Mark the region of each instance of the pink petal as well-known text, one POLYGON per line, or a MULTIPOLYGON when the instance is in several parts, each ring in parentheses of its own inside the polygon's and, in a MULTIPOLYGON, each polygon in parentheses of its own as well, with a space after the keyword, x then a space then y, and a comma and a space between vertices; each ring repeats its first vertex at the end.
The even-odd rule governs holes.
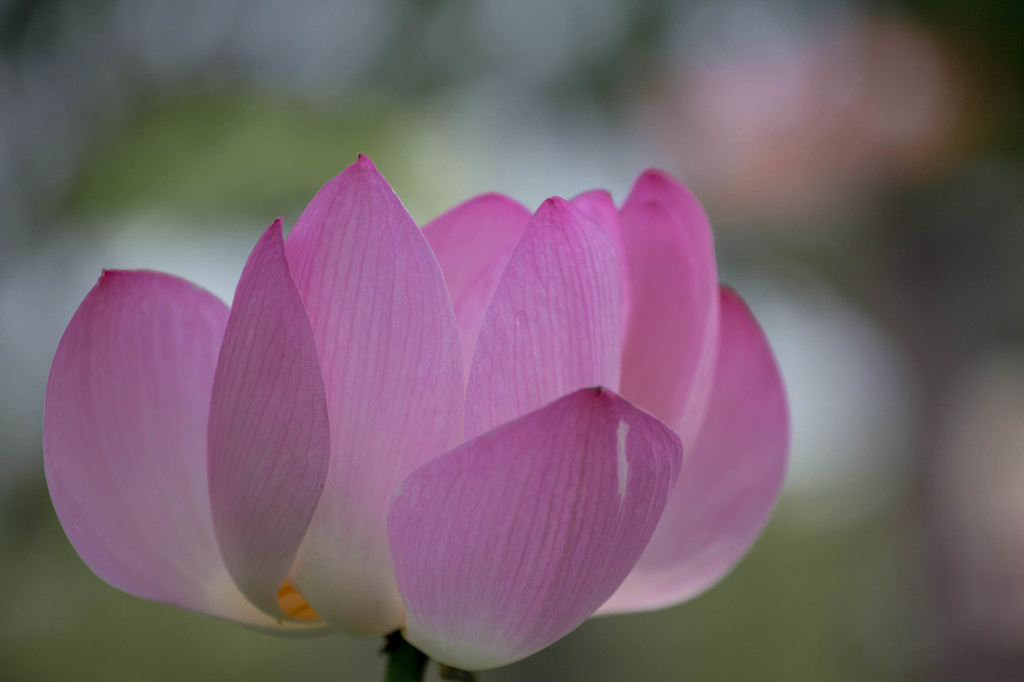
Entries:
POLYGON ((531 216, 528 210, 516 201, 499 194, 486 194, 471 199, 436 218, 424 227, 423 231, 440 264, 451 298, 458 327, 463 356, 464 377, 468 377, 473 353, 484 315, 504 270, 531 216))
POLYGON ((483 322, 467 387, 466 410, 466 433, 469 438, 518 417, 582 387, 600 385, 617 387, 619 379, 621 302, 619 272, 614 244, 591 219, 563 199, 548 199, 532 218, 504 273, 483 322))
POLYGON ((462 408, 462 361, 456 324, 441 272, 426 240, 369 158, 363 157, 322 188, 300 218, 285 244, 290 267, 303 299, 317 345, 326 391, 330 427, 331 457, 326 484, 291 576, 297 588, 322 618, 354 635, 380 635, 402 626, 404 616, 394 579, 386 535, 386 508, 393 491, 412 470, 459 442, 462 408))
POLYGON ((626 334, 631 308, 631 289, 627 258, 622 238, 619 216, 611 196, 606 190, 593 190, 579 195, 570 201, 573 205, 581 210, 603 228, 616 247, 620 276, 623 334, 626 334))
POLYGON ((44 443, 45 472, 55 510, 75 550, 100 578, 129 593, 242 622, 272 627, 275 621, 252 606, 235 587, 223 564, 214 534, 207 481, 207 420, 217 356, 228 317, 227 307, 211 295, 185 281, 159 273, 107 271, 88 294, 71 321, 58 347, 46 392, 44 443))
POLYGON ((674 484, 681 461, 681 444, 677 436, 660 422, 603 388, 583 389, 471 441, 421 467, 406 480, 392 502, 388 530, 402 597, 408 613, 406 637, 438 661, 469 670, 507 664, 544 648, 577 627, 617 588, 645 547, 674 484))
POLYGON ((236 291, 214 379, 209 429, 209 474, 213 519, 224 560, 237 585, 250 600, 273 616, 283 617, 276 596, 291 566, 319 498, 326 475, 330 452, 326 400, 314 338, 298 291, 288 271, 280 218, 262 236, 249 258, 236 291))
POLYGON ((618 212, 611 196, 606 190, 592 190, 581 194, 573 198, 570 203, 584 213, 600 226, 617 245, 621 240, 618 212))
POLYGON ((656 532, 635 570, 601 612, 633 611, 664 607, 690 599, 719 581, 740 559, 761 532, 779 495, 786 466, 789 439, 788 412, 780 374, 762 331, 740 298, 729 289, 721 290, 721 342, 715 383, 707 415, 694 450, 688 455, 680 478, 656 532))
POLYGON ((630 273, 631 308, 623 354, 621 394, 679 431, 687 452, 691 450, 710 394, 718 334, 718 281, 712 241, 707 217, 694 197, 684 187, 662 171, 649 170, 639 178, 620 213, 621 231, 630 273))

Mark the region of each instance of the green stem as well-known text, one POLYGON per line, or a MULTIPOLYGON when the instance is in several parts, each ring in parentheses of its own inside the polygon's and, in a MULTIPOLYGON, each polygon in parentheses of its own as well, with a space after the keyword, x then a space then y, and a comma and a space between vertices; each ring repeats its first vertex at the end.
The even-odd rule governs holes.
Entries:
POLYGON ((400 631, 396 631, 386 636, 386 643, 382 652, 387 656, 387 663, 384 682, 422 682, 428 660, 427 656, 405 640, 400 631))

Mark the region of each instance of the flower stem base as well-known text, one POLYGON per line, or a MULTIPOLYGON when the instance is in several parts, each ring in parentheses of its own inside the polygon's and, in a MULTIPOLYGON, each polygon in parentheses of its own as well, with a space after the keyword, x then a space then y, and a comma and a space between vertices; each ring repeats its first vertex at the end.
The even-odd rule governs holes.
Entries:
MULTIPOLYGON (((385 675, 385 682, 422 682, 429 657, 404 639, 400 631, 395 631, 385 637, 385 645, 381 651, 387 658, 387 663, 385 675)), ((475 682, 476 678, 472 673, 445 665, 440 664, 440 675, 442 679, 449 680, 475 682)))
POLYGON ((387 658, 387 663, 384 682, 422 682, 428 660, 427 655, 420 651, 404 639, 400 631, 396 631, 384 637, 386 641, 382 652, 387 658))

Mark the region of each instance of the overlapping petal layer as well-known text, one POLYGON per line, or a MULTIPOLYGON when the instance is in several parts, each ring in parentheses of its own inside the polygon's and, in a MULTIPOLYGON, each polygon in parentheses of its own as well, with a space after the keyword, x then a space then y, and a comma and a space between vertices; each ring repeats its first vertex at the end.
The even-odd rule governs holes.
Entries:
POLYGON ((214 533, 207 480, 207 415, 218 354, 229 310, 212 295, 178 278, 150 272, 105 272, 73 317, 58 347, 47 388, 44 432, 45 472, 55 510, 74 548, 97 575, 125 592, 253 625, 275 627, 275 621, 252 606, 236 588, 223 564, 214 533))
POLYGON ((630 316, 623 350, 621 395, 663 420, 680 434, 687 452, 693 447, 711 390, 718 342, 718 277, 708 219, 696 199, 681 185, 665 173, 651 170, 641 175, 620 211, 621 236, 630 275, 630 316))
POLYGON ((468 378, 474 350, 484 316, 504 271, 531 217, 529 211, 519 203, 500 194, 486 194, 471 199, 436 218, 424 227, 423 231, 441 267, 451 298, 458 327, 463 357, 464 378, 468 378))
POLYGON ((743 301, 730 289, 721 290, 721 333, 715 382, 707 413, 694 450, 687 455, 679 481, 651 541, 629 578, 602 609, 603 613, 652 609, 676 604, 703 592, 730 571, 759 535, 773 508, 783 481, 789 444, 788 411, 781 377, 765 336, 743 301))
POLYGON ((250 600, 272 616, 283 617, 277 601, 278 590, 287 576, 318 501, 326 476, 330 454, 329 431, 325 392, 314 338, 298 291, 291 278, 285 256, 280 219, 267 230, 250 255, 236 291, 214 379, 209 428, 209 480, 214 524, 223 558, 235 582, 250 600))
POLYGON ((621 297, 616 249, 610 238, 588 216, 562 199, 549 199, 535 213, 505 269, 483 321, 466 390, 466 437, 474 437, 582 387, 600 385, 618 388, 621 348, 621 297))
POLYGON ((621 317, 623 340, 627 329, 627 323, 630 318, 632 302, 632 292, 630 283, 629 266, 623 241, 618 211, 610 194, 603 190, 593 190, 581 194, 573 198, 571 203, 593 219, 597 224, 603 228, 615 246, 619 268, 619 275, 621 306, 621 317))
POLYGON ((404 615, 393 577, 385 527, 388 500, 405 476, 421 464, 452 447, 459 440, 462 414, 462 358, 455 320, 441 271, 424 237, 370 160, 363 157, 322 188, 301 216, 285 244, 293 279, 301 293, 316 342, 326 391, 330 429, 331 456, 326 483, 292 573, 295 585, 323 619, 352 634, 380 635, 402 626, 404 615))
POLYGON ((468 669, 494 667, 522 658, 548 645, 578 626, 617 588, 647 544, 677 476, 682 454, 679 438, 660 422, 605 389, 583 389, 473 440, 416 470, 403 484, 390 507, 388 531, 401 593, 408 614, 407 639, 440 661, 468 669))

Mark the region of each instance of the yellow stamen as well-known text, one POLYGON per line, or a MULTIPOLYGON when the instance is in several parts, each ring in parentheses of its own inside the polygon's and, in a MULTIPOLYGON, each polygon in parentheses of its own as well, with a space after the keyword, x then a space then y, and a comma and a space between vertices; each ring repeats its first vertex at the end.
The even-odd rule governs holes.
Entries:
POLYGON ((279 606, 289 619, 313 621, 311 620, 321 620, 315 611, 290 582, 287 578, 279 588, 277 598, 279 606))

